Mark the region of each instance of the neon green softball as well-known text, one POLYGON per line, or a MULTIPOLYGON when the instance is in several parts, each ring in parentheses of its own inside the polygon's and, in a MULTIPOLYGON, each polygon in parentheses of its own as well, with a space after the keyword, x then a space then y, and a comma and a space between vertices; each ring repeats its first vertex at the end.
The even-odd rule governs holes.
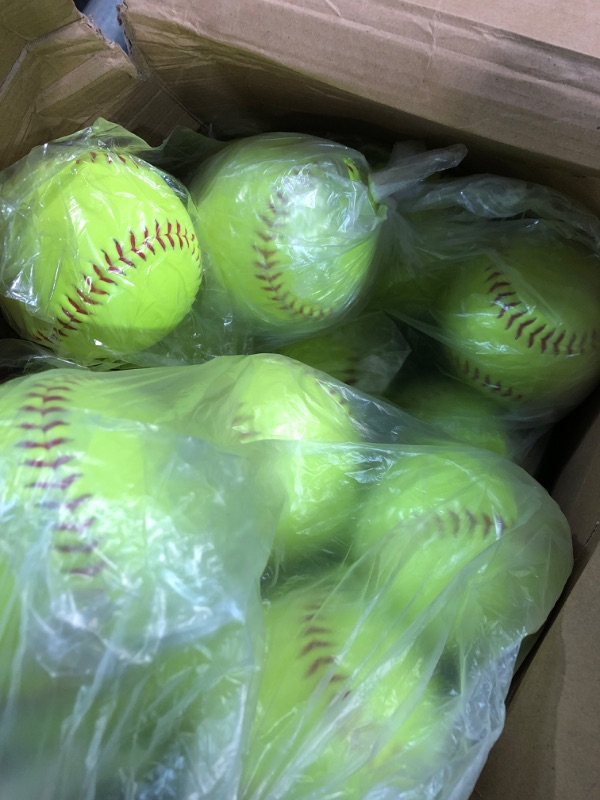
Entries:
POLYGON ((600 260, 582 248, 565 242, 534 239, 516 240, 497 256, 480 256, 466 263, 458 270, 445 295, 440 316, 441 331, 450 367, 456 375, 482 393, 510 406, 529 407, 542 410, 575 405, 591 388, 600 376, 600 346, 598 321, 600 317, 600 260))
POLYGON ((436 708, 435 656, 420 651, 418 645, 404 643, 393 615, 368 611, 360 591, 336 590, 324 584, 306 583, 281 594, 265 606, 266 649, 255 723, 251 735, 246 778, 246 797, 284 796, 292 800, 326 789, 349 800, 362 800, 377 782, 377 770, 388 762, 401 773, 409 786, 418 786, 440 758, 446 736, 436 708))
POLYGON ((145 349, 160 340, 178 324, 189 311, 197 293, 201 276, 201 256, 192 220, 184 202, 161 173, 136 157, 101 149, 56 153, 30 167, 27 159, 9 181, 12 210, 5 221, 2 248, 2 306, 13 325, 22 336, 50 347, 62 355, 85 361, 109 357, 117 358, 145 349))
POLYGON ((373 263, 380 231, 387 209, 372 200, 367 183, 367 163, 360 153, 335 143, 303 135, 268 134, 243 140, 229 145, 200 169, 189 189, 198 208, 200 241, 221 284, 225 287, 236 310, 255 331, 281 335, 316 332, 332 325, 359 299, 373 278, 373 263))

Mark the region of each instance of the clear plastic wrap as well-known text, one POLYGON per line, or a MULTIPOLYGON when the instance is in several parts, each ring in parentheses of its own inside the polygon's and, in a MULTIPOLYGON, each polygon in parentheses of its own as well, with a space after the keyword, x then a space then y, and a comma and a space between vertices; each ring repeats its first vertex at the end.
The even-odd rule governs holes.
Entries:
POLYGON ((328 567, 286 580, 269 593, 265 604, 266 653, 242 791, 243 798, 346 800, 422 800, 468 798, 490 747, 499 735, 504 721, 504 703, 522 636, 539 628, 568 576, 572 561, 569 528, 554 502, 521 469, 498 457, 476 449, 442 446, 369 448, 372 471, 356 511, 350 555, 340 567, 328 567))
MULTIPOLYGON (((144 141, 117 126, 100 119, 93 126, 69 137, 33 149, 29 155, 0 175, 0 307, 15 330, 23 337, 41 344, 69 362, 106 368, 127 364, 150 366, 197 363, 215 355, 246 351, 246 342, 237 332, 222 291, 211 278, 203 278, 204 264, 198 241, 196 211, 183 184, 149 162, 175 164, 183 159, 178 150, 181 134, 171 147, 152 149, 144 141)), ((214 152, 218 144, 200 136, 194 137, 195 155, 214 152)))
POLYGON ((410 350, 410 355, 385 394, 386 399, 409 414, 436 429, 441 442, 451 439, 495 452, 519 464, 534 475, 546 436, 551 426, 522 417, 521 411, 503 406, 469 386, 459 377, 446 373, 442 366, 436 341, 402 324, 400 329, 405 333, 410 350))
POLYGON ((475 176, 418 185, 412 195, 397 198, 395 247, 389 258, 387 276, 371 302, 371 307, 383 309, 419 329, 438 343, 437 361, 441 368, 523 419, 542 424, 554 421, 582 400, 600 378, 600 353, 597 324, 600 313, 600 220, 561 195, 543 187, 493 176, 475 176))
POLYGON ((243 460, 169 428, 160 409, 170 407, 168 372, 156 371, 149 395, 144 371, 100 375, 61 368, 9 382, 0 388, 0 434, 3 454, 0 487, 2 601, 0 605, 0 767, 3 796, 52 799, 229 797, 234 796, 261 627, 258 582, 268 556, 275 519, 263 497, 258 503, 251 476, 243 460))
POLYGON ((381 250, 385 248, 384 224, 388 213, 388 197, 395 191, 421 180, 428 174, 457 165, 466 153, 460 146, 428 154, 418 166, 392 167, 372 174, 362 153, 331 141, 306 135, 275 133, 238 140, 202 164, 190 183, 190 193, 198 209, 200 241, 219 283, 224 287, 236 313, 251 332, 274 346, 314 334, 338 324, 364 300, 378 278, 381 250))
POLYGON ((376 395, 383 395, 402 366, 410 350, 394 322, 384 314, 376 312, 364 315, 353 321, 320 335, 291 344, 280 350, 281 354, 327 373, 336 379, 361 391, 376 395))
POLYGON ((558 598, 572 564, 570 533, 559 508, 529 475, 500 456, 449 441, 400 410, 281 355, 218 357, 203 365, 97 374, 83 370, 51 369, 0 386, 0 432, 4 447, 0 500, 3 595, 0 611, 0 755, 4 790, 12 796, 86 800, 301 799, 466 800, 487 753, 503 727, 503 704, 522 637, 538 629, 558 598))

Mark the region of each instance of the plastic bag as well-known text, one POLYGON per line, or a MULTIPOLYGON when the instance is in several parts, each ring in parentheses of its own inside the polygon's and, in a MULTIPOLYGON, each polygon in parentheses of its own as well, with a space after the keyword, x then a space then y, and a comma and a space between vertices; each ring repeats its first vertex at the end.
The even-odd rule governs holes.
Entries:
POLYGON ((411 352, 385 394, 387 400, 438 431, 439 441, 444 443, 449 438, 465 444, 490 450, 514 461, 535 476, 550 425, 523 418, 519 410, 504 407, 464 383, 460 378, 447 373, 440 364, 437 341, 404 324, 399 327, 405 336, 411 352))
POLYGON ((4 444, 1 487, 3 600, 0 615, 2 711, 0 733, 3 783, 16 797, 131 799, 257 798, 466 798, 487 753, 502 728, 504 701, 521 638, 539 627, 557 599, 571 566, 571 541, 565 519, 549 496, 522 470, 490 452, 446 443, 409 415, 281 355, 221 357, 199 366, 94 374, 84 370, 50 370, 0 386, 0 431, 4 444))
POLYGON ((153 151, 147 144, 118 126, 99 120, 95 125, 72 136, 37 148, 0 176, 0 307, 18 333, 74 363, 109 368, 126 363, 149 365, 193 363, 222 353, 244 352, 245 343, 236 333, 229 308, 211 279, 202 281, 203 261, 197 238, 196 212, 183 185, 144 159, 144 155, 160 161, 160 149, 153 151))
POLYGON ((600 221, 556 192, 532 184, 490 176, 475 176, 463 179, 434 181, 430 186, 419 185, 410 199, 398 198, 396 249, 390 258, 387 276, 371 306, 384 309, 438 341, 437 360, 441 368, 520 417, 543 425, 556 420, 583 399, 600 378, 600 350, 597 343, 597 321, 600 310, 600 221))
POLYGON ((153 378, 141 371, 95 375, 82 370, 49 370, 4 384, 0 389, 0 435, 3 447, 0 487, 2 601, 0 605, 0 767, 3 795, 57 800, 126 797, 150 799, 234 796, 261 628, 258 583, 269 552, 275 517, 262 497, 259 504, 249 471, 243 460, 170 428, 161 409, 170 406, 169 372, 155 371, 153 378))
POLYGON ((276 133, 253 137, 230 143, 224 150, 203 163, 189 184, 191 195, 198 209, 200 241, 219 284, 224 288, 239 319, 246 324, 250 332, 273 348, 333 327, 359 307, 377 279, 381 248, 385 248, 384 223, 389 209, 385 199, 408 183, 418 182, 424 174, 457 165, 467 152, 461 146, 427 154, 427 164, 393 167, 371 174, 365 157, 357 151, 334 142, 305 135, 276 133))
POLYGON ((374 313, 361 316, 352 322, 315 337, 298 342, 281 349, 280 353, 327 373, 338 380, 361 391, 382 396, 402 366, 409 352, 409 348, 393 321, 384 314, 374 313))

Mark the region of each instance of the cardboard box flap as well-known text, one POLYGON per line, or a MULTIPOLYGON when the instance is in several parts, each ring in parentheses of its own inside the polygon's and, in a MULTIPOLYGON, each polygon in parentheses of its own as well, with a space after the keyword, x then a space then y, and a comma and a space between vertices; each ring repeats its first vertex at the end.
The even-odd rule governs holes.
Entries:
POLYGON ((312 98, 288 83, 292 71, 305 82, 313 80, 325 91, 350 92, 381 107, 398 110, 409 117, 432 121, 468 141, 499 142, 517 153, 529 150, 560 164, 570 162, 588 172, 599 174, 600 60, 585 53, 536 40, 460 16, 462 2, 446 0, 441 10, 405 2, 320 2, 304 0, 284 4, 270 0, 224 0, 191 13, 187 0, 171 0, 160 7, 150 0, 127 0, 121 11, 136 59, 154 69, 167 89, 185 102, 196 117, 222 113, 224 96, 235 97, 243 108, 250 103, 271 109, 284 95, 286 106, 301 110, 314 110, 312 98), (270 82, 261 80, 261 73, 270 75, 270 82))
POLYGON ((600 615, 600 549, 596 549, 586 568, 569 595, 557 618, 547 632, 533 660, 529 665, 509 705, 505 730, 492 751, 473 795, 473 800, 505 800, 509 798, 527 798, 531 800, 592 800, 600 795, 600 762, 598 758, 598 743, 600 739, 600 641, 597 634, 600 615))
POLYGON ((0 83, 4 80, 19 57, 24 47, 36 39, 78 19, 80 15, 71 0, 4 0, 0 6, 0 39, 2 43, 0 50, 0 83))
POLYGON ((575 3, 564 3, 553 0, 530 0, 526 4, 516 0, 505 0, 501 3, 483 3, 479 0, 421 0, 417 5, 425 6, 434 10, 454 14, 464 19, 503 31, 508 35, 513 34, 540 42, 544 42, 560 48, 600 58, 600 19, 596 0, 579 0, 575 3))
MULTIPOLYGON (((17 59, 0 87, 0 168, 4 168, 27 153, 33 146, 73 132, 93 122, 99 115, 124 125, 157 144, 177 123, 197 127, 196 121, 157 85, 153 78, 142 78, 127 54, 120 47, 106 40, 90 22, 75 11, 75 20, 29 42, 20 50, 17 59)), ((75 10, 69 0, 69 11, 75 10)))

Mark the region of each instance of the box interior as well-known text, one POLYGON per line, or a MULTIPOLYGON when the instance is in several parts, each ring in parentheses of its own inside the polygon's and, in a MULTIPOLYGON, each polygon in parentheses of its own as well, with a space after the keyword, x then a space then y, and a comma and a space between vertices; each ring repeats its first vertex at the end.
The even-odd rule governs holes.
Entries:
MULTIPOLYGON (((91 21, 77 12, 70 0, 21 3, 10 0, 0 8, 0 37, 8 43, 0 55, 0 167, 5 167, 42 142, 75 131, 101 116, 120 123, 157 145, 178 123, 224 138, 267 130, 304 130, 343 139, 348 129, 392 143, 397 137, 422 138, 431 146, 462 142, 470 148, 465 169, 520 177, 552 185, 600 214, 600 163, 597 158, 600 108, 600 15, 590 19, 594 0, 587 0, 574 11, 548 0, 522 6, 511 0, 501 8, 466 0, 415 3, 384 0, 334 2, 257 0, 228 0, 194 9, 184 0, 158 5, 148 0, 129 0, 120 7, 132 57, 104 37, 91 21)), ((576 565, 567 590, 515 682, 509 707, 507 728, 489 760, 474 795, 481 800, 589 799, 600 784, 600 771, 588 750, 599 734, 600 690, 589 666, 600 658, 591 636, 597 615, 600 523, 600 388, 554 430, 538 476, 561 505, 573 531, 576 565)))

